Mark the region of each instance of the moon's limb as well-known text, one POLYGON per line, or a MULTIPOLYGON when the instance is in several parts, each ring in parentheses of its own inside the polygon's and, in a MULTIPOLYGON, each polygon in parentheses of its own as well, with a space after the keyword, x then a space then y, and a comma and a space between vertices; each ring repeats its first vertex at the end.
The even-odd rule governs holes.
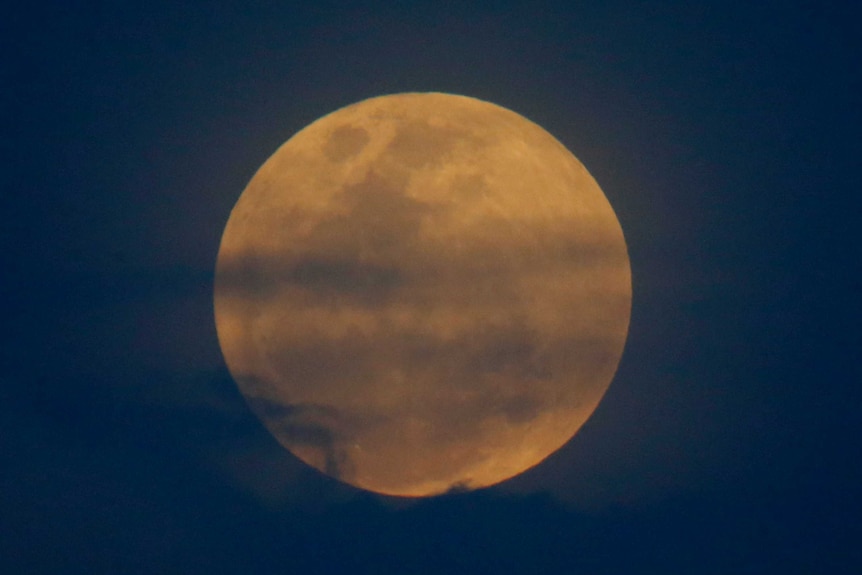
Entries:
POLYGON ((363 101, 319 119, 286 142, 257 172, 235 206, 222 237, 216 270, 215 309, 219 339, 228 367, 255 413, 286 448, 313 467, 354 485, 387 494, 418 496, 494 484, 532 467, 567 442, 592 413, 613 378, 627 336, 631 299, 630 264, 621 228, 603 192, 579 161, 547 132, 514 112, 473 98, 431 93, 387 96, 363 101))

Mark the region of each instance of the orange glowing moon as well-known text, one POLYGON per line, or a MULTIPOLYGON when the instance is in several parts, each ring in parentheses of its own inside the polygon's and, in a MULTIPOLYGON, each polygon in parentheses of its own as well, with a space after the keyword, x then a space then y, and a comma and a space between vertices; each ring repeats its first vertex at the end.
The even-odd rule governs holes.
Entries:
POLYGON ((474 98, 437 93, 409 93, 374 98, 340 109, 312 123, 281 146, 260 168, 238 200, 224 231, 217 260, 214 302, 218 337, 228 368, 252 409, 281 444, 306 463, 353 486, 391 495, 422 496, 492 485, 534 466, 568 441, 589 417, 608 388, 622 353, 629 325, 631 290, 629 259, 621 227, 605 195, 581 163, 548 132, 514 112, 474 98))

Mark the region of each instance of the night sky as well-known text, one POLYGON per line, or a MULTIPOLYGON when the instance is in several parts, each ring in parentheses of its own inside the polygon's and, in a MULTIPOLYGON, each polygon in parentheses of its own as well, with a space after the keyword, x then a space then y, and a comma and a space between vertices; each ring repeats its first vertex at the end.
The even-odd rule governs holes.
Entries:
POLYGON ((345 2, 217 2, 25 3, 0 17, 2 164, 0 407, 0 569, 5 573, 344 573, 356 574, 615 573, 858 573, 862 569, 859 329, 860 243, 858 238, 862 109, 862 20, 850 2, 689 2, 499 3, 492 10, 441 2, 350 6, 345 2), (595 176, 617 213, 628 243, 633 279, 632 326, 618 373, 594 416, 563 449, 521 476, 489 489, 417 501, 381 497, 342 485, 305 466, 281 448, 249 410, 221 359, 212 312, 214 267, 221 233, 236 199, 259 166, 290 136, 325 113, 369 97, 405 91, 441 91, 472 96, 507 107, 538 123, 568 147, 595 176))

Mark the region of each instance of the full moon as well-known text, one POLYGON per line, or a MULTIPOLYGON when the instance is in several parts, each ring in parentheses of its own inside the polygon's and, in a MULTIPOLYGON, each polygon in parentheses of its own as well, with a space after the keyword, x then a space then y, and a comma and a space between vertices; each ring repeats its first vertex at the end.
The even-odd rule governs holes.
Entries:
POLYGON ((228 368, 249 405, 273 436, 298 459, 339 480, 373 492, 401 496, 426 496, 493 485, 533 467, 567 442, 591 415, 613 379, 627 336, 631 303, 630 265, 622 229, 604 193, 581 163, 554 136, 515 112, 474 98, 438 93, 406 93, 369 99, 338 110, 315 121, 288 140, 259 169, 237 201, 223 233, 216 266, 214 305, 218 337, 228 368))

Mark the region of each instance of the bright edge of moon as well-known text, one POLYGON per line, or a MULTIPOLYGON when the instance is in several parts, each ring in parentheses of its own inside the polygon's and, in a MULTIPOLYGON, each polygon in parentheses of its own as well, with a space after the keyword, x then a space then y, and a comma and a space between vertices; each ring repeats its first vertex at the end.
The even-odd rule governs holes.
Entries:
POLYGON ((250 406, 273 436, 295 456, 326 474, 363 489, 396 496, 425 496, 493 485, 533 467, 567 442, 591 415, 613 379, 626 340, 631 306, 630 266, 621 226, 602 190, 580 162, 547 131, 510 110, 474 98, 438 93, 408 93, 372 98, 338 110, 312 123, 287 141, 258 170, 235 205, 222 236, 216 267, 214 302, 218 339, 230 372, 250 406))

